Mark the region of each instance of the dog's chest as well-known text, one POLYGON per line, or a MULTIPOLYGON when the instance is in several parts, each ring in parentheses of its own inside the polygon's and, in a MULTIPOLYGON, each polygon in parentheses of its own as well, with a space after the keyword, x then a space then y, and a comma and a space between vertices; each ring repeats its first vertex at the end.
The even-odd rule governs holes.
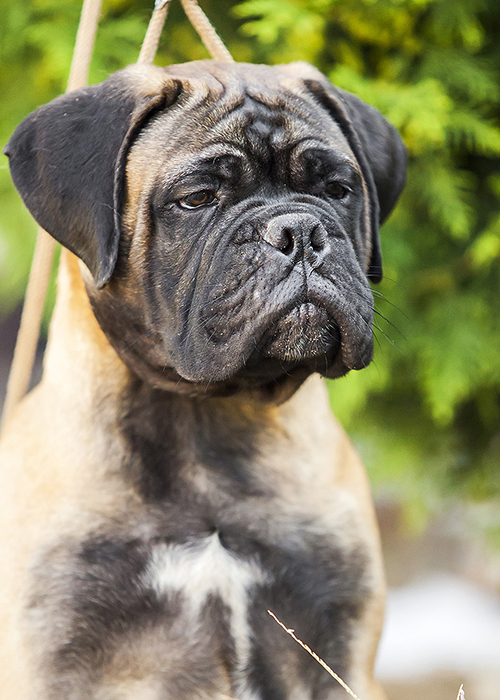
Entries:
POLYGON ((194 628, 204 624, 212 627, 219 644, 223 642, 229 648, 233 675, 242 679, 249 664, 252 650, 249 605, 257 588, 267 582, 267 576, 259 561, 253 558, 241 558, 229 551, 222 543, 218 532, 185 544, 156 543, 152 548, 149 560, 141 577, 141 583, 148 592, 153 591, 158 601, 168 608, 172 599, 180 603, 180 615, 186 623, 194 628))
POLYGON ((132 683, 143 683, 145 688, 170 689, 168 695, 152 694, 152 698, 168 697, 189 698, 201 686, 211 698, 219 692, 241 700, 322 697, 321 688, 330 684, 267 614, 269 608, 338 670, 348 667, 350 628, 361 612, 366 591, 364 551, 347 547, 332 533, 321 532, 319 519, 293 516, 276 500, 253 499, 241 507, 219 511, 200 503, 156 506, 155 517, 144 524, 137 520, 133 530, 109 528, 86 538, 82 543, 57 547, 38 568, 29 615, 43 655, 49 685, 53 682, 53 697, 72 691, 79 700, 90 688, 97 698, 114 698, 132 683))
POLYGON ((214 698, 221 694, 241 700, 296 700, 333 697, 331 680, 268 616, 269 608, 340 673, 349 669, 351 629, 361 614, 369 589, 367 556, 360 537, 353 532, 349 511, 335 495, 319 509, 296 483, 292 464, 287 462, 289 490, 279 468, 272 479, 261 455, 258 439, 241 420, 197 420, 198 432, 184 431, 191 417, 188 411, 170 432, 155 424, 159 412, 149 411, 146 421, 129 418, 126 460, 121 465, 121 472, 138 496, 132 509, 122 504, 115 517, 76 541, 63 541, 45 553, 33 571, 34 583, 28 610, 29 627, 45 674, 48 698, 111 700, 126 698, 214 698))

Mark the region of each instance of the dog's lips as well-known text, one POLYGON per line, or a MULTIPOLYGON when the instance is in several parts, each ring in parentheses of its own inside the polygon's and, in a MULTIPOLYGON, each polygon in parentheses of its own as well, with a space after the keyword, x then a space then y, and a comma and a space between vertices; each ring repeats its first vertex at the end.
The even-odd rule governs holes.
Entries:
POLYGON ((340 346, 340 333, 337 325, 324 309, 309 302, 305 302, 295 306, 278 320, 274 326, 271 333, 267 333, 261 346, 261 352, 263 356, 281 359, 285 361, 298 362, 328 354, 332 355, 332 350, 337 351, 340 346))
POLYGON ((186 340, 177 347, 182 351, 173 357, 173 366, 184 379, 193 382, 220 382, 240 377, 285 374, 299 367, 333 378, 342 376, 352 369, 359 369, 370 363, 372 354, 371 311, 369 290, 361 279, 350 287, 326 280, 318 275, 309 275, 305 290, 303 275, 290 275, 275 287, 272 293, 262 294, 260 308, 255 303, 256 293, 245 293, 245 289, 239 290, 235 298, 223 297, 219 303, 204 304, 208 318, 193 314, 184 332, 186 340))

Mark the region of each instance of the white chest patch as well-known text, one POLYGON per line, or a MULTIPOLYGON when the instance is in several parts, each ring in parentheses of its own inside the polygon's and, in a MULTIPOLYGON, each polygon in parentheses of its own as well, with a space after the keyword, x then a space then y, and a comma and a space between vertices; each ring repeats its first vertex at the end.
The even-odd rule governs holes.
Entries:
POLYGON ((217 594, 231 612, 230 629, 234 642, 237 660, 235 676, 239 681, 239 699, 251 700, 256 697, 248 688, 244 680, 251 647, 250 630, 247 619, 248 595, 251 588, 266 581, 266 575, 255 562, 241 559, 230 552, 221 544, 218 534, 214 533, 206 538, 182 545, 161 543, 153 549, 151 560, 142 578, 143 584, 155 590, 159 597, 172 592, 182 592, 186 612, 191 616, 194 623, 209 595, 217 594))

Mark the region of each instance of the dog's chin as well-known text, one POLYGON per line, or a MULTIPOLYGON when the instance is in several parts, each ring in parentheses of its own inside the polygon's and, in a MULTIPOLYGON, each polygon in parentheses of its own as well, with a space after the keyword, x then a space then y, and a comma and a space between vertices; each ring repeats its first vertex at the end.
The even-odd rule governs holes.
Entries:
POLYGON ((294 307, 263 333, 260 340, 256 339, 255 348, 242 367, 227 382, 244 388, 284 385, 297 386, 314 371, 327 376, 341 376, 350 370, 342 363, 341 352, 341 333, 336 323, 325 310, 310 303, 303 303, 294 307))
MULTIPOLYGON (((260 395, 274 399, 278 396, 281 401, 291 396, 307 377, 316 372, 328 378, 337 378, 346 374, 350 368, 344 364, 343 357, 341 332, 336 322, 324 308, 309 302, 296 304, 268 328, 254 328, 254 348, 247 358, 242 357, 241 362, 235 371, 223 378, 211 376, 211 367, 202 368, 208 372, 204 391, 215 392, 249 392, 256 396, 260 395)), ((187 377, 192 387, 201 386, 205 383, 197 377, 195 381, 187 377)))
POLYGON ((243 394, 257 401, 280 403, 288 399, 310 375, 316 372, 329 377, 340 377, 350 370, 342 361, 341 336, 338 326, 331 316, 322 308, 310 303, 303 303, 295 306, 267 328, 255 328, 253 350, 246 358, 243 354, 239 362, 234 356, 235 370, 226 376, 217 376, 221 369, 208 363, 198 368, 194 378, 188 368, 163 366, 161 373, 148 374, 148 381, 157 387, 170 389, 179 393, 202 396, 227 396, 243 394))
POLYGON ((334 320, 330 318, 325 310, 311 303, 304 303, 295 307, 284 316, 280 318, 271 332, 265 335, 261 351, 264 357, 274 358, 287 362, 301 362, 312 360, 330 355, 340 347, 340 332, 334 320))

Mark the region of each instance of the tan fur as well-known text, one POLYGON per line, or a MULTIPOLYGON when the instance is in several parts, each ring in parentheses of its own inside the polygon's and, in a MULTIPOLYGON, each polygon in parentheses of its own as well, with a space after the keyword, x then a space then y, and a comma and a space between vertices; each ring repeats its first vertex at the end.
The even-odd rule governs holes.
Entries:
MULTIPOLYGON (((122 446, 115 428, 117 391, 129 380, 129 373, 107 341, 92 314, 74 256, 64 252, 59 279, 59 295, 51 328, 42 383, 19 405, 2 438, 0 452, 0 558, 3 567, 0 582, 0 700, 31 700, 37 697, 30 652, 23 637, 21 619, 27 582, 27 571, 42 550, 59 539, 62 533, 82 536, 98 524, 135 505, 136 497, 117 472, 122 446)), ((372 573, 375 591, 354 647, 359 678, 349 679, 364 700, 382 697, 374 683, 367 688, 362 678, 371 678, 374 656, 382 621, 384 590, 378 534, 366 474, 348 438, 330 414, 326 392, 322 380, 314 375, 285 405, 265 409, 264 418, 268 423, 264 480, 278 484, 286 511, 292 514, 298 509, 318 515, 326 531, 341 533, 344 543, 363 537, 373 554, 372 573)), ((145 683, 133 686, 135 700, 153 699, 145 683)), ((263 408, 249 405, 244 411, 256 421, 263 421, 263 408)), ((229 411, 239 399, 227 399, 229 411)), ((119 697, 133 697, 125 691, 119 697)))

